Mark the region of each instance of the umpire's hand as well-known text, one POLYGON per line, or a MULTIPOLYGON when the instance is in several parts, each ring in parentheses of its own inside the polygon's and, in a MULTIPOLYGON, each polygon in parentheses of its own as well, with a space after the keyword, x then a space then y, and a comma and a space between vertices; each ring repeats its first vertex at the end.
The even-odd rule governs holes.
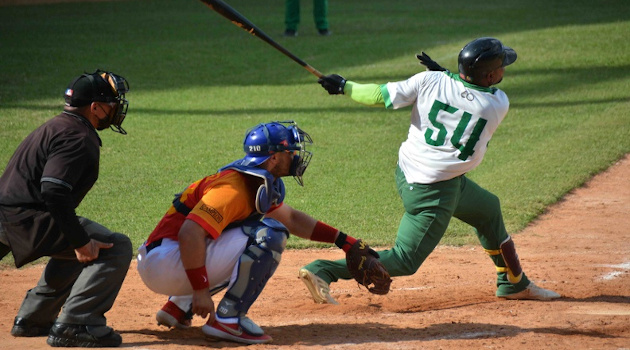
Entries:
POLYGON ((75 249, 75 254, 79 262, 83 263, 87 263, 92 261, 98 258, 100 249, 107 249, 112 247, 114 243, 106 243, 92 239, 87 244, 79 248, 75 249))

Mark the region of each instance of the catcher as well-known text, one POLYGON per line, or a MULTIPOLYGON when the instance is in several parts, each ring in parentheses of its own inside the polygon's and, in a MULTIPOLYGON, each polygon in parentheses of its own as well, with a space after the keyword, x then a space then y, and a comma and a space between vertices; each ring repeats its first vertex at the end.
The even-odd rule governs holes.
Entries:
POLYGON ((294 121, 262 123, 247 131, 243 145, 246 156, 223 167, 216 174, 205 177, 193 183, 176 196, 169 209, 145 242, 139 249, 137 268, 144 283, 154 292, 171 296, 156 316, 158 324, 178 328, 188 328, 193 314, 208 318, 202 330, 207 336, 247 344, 269 343, 273 339, 247 317, 247 313, 278 266, 290 232, 300 237, 315 241, 334 243, 346 252, 351 266, 356 266, 356 273, 364 284, 370 284, 370 270, 378 271, 387 285, 370 287, 374 292, 385 293, 389 290, 389 275, 375 257, 376 253, 362 242, 284 203, 285 187, 281 177, 292 175, 302 187, 302 177, 313 155, 305 147, 313 141, 294 121), (227 287, 227 290, 215 311, 212 296, 227 287))

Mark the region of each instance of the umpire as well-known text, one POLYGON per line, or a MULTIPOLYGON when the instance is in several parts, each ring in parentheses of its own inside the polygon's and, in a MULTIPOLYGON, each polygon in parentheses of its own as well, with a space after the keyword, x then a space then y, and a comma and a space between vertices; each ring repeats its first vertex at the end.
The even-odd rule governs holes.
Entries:
POLYGON ((129 237, 113 232, 98 223, 76 215, 75 209, 97 180, 98 176, 101 139, 96 131, 109 128, 122 134, 127 134, 121 126, 129 106, 125 96, 129 86, 124 78, 111 72, 98 70, 93 73, 81 75, 73 79, 66 90, 64 111, 39 127, 24 139, 13 155, 0 179, 0 260, 11 251, 17 268, 45 256, 50 257, 37 285, 28 291, 15 319, 11 334, 16 337, 48 336, 47 343, 55 347, 117 347, 123 342, 121 336, 106 324, 105 313, 111 309, 128 270, 132 256, 132 247, 129 237))

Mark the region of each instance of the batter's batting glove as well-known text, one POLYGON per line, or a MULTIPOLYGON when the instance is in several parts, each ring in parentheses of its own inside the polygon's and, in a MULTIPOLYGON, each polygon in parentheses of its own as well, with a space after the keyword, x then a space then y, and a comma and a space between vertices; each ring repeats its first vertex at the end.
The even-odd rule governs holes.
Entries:
POLYGON ((422 54, 417 54, 416 56, 420 61, 421 64, 427 67, 427 70, 432 71, 447 71, 447 69, 443 68, 443 67, 433 60, 424 52, 420 53, 422 54))
POLYGON ((325 89, 327 90, 330 95, 344 94, 344 88, 346 83, 346 79, 336 74, 333 74, 324 76, 318 79, 318 83, 325 89))

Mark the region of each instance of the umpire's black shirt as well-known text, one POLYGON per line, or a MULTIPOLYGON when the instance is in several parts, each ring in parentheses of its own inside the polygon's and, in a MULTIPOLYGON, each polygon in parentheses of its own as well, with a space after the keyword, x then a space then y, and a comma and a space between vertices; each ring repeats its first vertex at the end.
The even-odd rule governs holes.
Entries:
POLYGON ((43 124, 26 137, 18 147, 0 178, 0 220, 11 247, 17 268, 40 257, 54 255, 65 250, 77 248, 87 244, 90 239, 79 223, 75 213, 75 209, 96 181, 98 177, 101 141, 95 128, 84 117, 65 111, 43 124))

